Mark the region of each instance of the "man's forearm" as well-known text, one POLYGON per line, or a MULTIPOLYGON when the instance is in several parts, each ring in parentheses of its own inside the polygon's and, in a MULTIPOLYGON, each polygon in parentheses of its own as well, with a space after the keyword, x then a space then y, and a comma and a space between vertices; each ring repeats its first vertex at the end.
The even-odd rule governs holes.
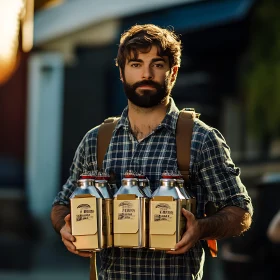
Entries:
POLYGON ((64 226, 65 222, 64 220, 65 216, 69 214, 70 213, 70 209, 68 206, 62 205, 56 205, 52 207, 51 216, 51 221, 54 228, 57 233, 60 233, 61 228, 64 226))
POLYGON ((198 224, 200 228, 201 232, 201 239, 218 239, 235 236, 238 236, 250 228, 251 222, 251 215, 243 209, 238 207, 232 206, 228 206, 219 211, 212 216, 201 219, 198 220, 198 224))

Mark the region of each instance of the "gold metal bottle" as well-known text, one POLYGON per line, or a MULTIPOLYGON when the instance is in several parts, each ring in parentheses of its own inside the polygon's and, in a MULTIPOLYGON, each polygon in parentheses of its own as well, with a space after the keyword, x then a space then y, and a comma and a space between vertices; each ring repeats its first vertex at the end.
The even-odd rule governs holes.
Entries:
POLYGON ((91 174, 82 174, 80 178, 77 182, 78 186, 73 193, 70 198, 71 210, 71 221, 72 233, 76 240, 74 244, 78 250, 89 251, 99 251, 105 247, 105 242, 104 235, 102 232, 103 223, 102 219, 103 213, 102 207, 103 199, 102 194, 95 188, 94 183, 94 176, 91 174))
POLYGON ((122 181, 122 185, 114 196, 114 217, 113 221, 114 241, 114 246, 117 247, 138 248, 147 247, 148 237, 148 232, 146 229, 147 218, 146 215, 146 209, 148 206, 148 200, 146 196, 140 188, 139 188, 137 176, 135 176, 134 172, 129 171, 126 172, 122 181))
POLYGON ((159 250, 174 250, 175 244, 180 241, 181 237, 183 233, 186 229, 186 220, 182 213, 182 209, 186 204, 186 199, 177 186, 177 182, 172 173, 164 172, 162 175, 160 182, 160 186, 153 192, 152 197, 150 201, 150 209, 149 238, 150 244, 149 242, 150 249, 159 250))
POLYGON ((98 172, 95 178, 95 186, 97 190, 101 193, 103 198, 102 209, 102 216, 103 220, 102 227, 103 225, 102 232, 104 236, 104 246, 107 247, 112 247, 113 245, 113 195, 108 183, 108 177, 109 177, 106 173, 102 172, 98 172))
POLYGON ((196 215, 196 199, 194 195, 190 192, 188 188, 185 187, 185 183, 183 178, 181 174, 177 173, 179 174, 175 174, 176 182, 177 180, 177 185, 182 193, 186 199, 186 204, 185 206, 186 210, 190 211, 191 212, 195 215, 196 215))
POLYGON ((147 198, 151 198, 152 194, 150 187, 150 184, 148 179, 144 174, 140 173, 138 174, 137 175, 138 180, 139 184, 139 187, 147 197, 147 198))

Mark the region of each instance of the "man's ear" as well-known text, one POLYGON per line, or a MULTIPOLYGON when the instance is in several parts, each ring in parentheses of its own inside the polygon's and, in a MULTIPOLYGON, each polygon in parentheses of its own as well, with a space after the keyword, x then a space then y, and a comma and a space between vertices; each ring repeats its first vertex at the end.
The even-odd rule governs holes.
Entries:
POLYGON ((121 68, 119 68, 120 75, 120 79, 123 83, 124 82, 123 75, 121 68))
POLYGON ((171 81, 172 83, 176 80, 178 72, 179 67, 177 66, 173 66, 171 69, 171 81))

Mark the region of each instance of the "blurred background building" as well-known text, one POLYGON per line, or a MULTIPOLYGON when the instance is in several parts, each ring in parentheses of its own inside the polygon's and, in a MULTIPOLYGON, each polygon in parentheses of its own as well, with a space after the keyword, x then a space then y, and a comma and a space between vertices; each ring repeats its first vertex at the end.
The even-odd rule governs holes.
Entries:
MULTIPOLYGON (((280 6, 275 1, 245 0, 144 0, 140 1, 112 0, 44 0, 25 1, 21 3, 33 2, 34 19, 33 48, 24 50, 19 43, 16 54, 17 60, 7 77, 0 82, 0 123, 1 127, 0 150, 0 198, 2 209, 0 216, 0 243, 4 258, 0 268, 0 279, 54 279, 88 279, 88 261, 68 253, 52 229, 49 218, 52 200, 67 178, 70 165, 76 148, 86 131, 102 122, 108 116, 120 114, 126 105, 118 70, 114 65, 120 35, 133 24, 153 23, 165 27, 171 26, 180 34, 183 45, 182 65, 172 94, 179 108, 194 107, 201 115, 201 119, 222 132, 231 148, 232 156, 237 166, 241 167, 242 178, 252 196, 256 211, 256 226, 243 238, 220 242, 220 254, 218 259, 209 259, 205 269, 205 280, 230 280, 229 271, 236 271, 245 276, 252 263, 252 247, 258 248, 260 240, 266 239, 264 229, 279 204, 276 200, 279 189, 280 155, 280 137, 279 52, 280 48, 279 19, 280 6), (264 201, 270 201, 270 211, 259 206, 264 201), (234 254, 245 256, 244 261, 236 261, 234 254), (259 223, 263 223, 260 237, 256 234, 259 223), (273 190, 274 196, 266 197, 266 192, 273 190)), ((23 25, 19 25, 19 42, 23 42, 23 25)), ((0 34, 2 43, 5 35, 0 34)), ((0 10, 6 9, 5 5, 0 10)))

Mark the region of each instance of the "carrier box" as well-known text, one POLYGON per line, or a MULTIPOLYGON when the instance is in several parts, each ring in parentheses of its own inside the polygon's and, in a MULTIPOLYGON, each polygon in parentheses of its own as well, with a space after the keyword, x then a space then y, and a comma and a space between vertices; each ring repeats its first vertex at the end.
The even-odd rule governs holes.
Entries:
POLYGON ((77 240, 73 242, 77 250, 86 251, 99 251, 105 247, 105 239, 102 230, 102 198, 97 198, 89 194, 80 194, 70 199, 71 207, 71 220, 72 234, 77 240))

